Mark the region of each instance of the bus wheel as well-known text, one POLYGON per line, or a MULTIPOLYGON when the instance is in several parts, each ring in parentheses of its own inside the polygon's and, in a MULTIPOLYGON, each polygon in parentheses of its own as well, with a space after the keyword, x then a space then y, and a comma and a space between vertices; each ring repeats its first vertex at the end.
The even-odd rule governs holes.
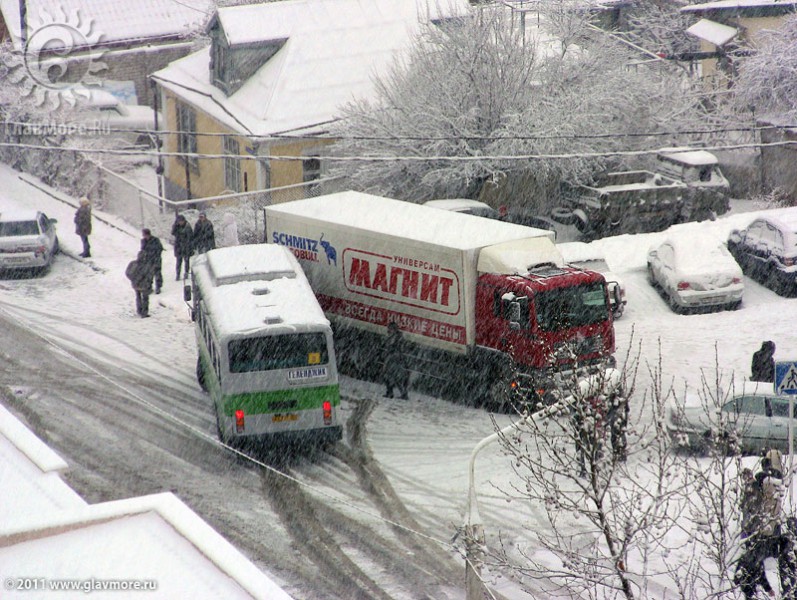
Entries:
POLYGON ((208 391, 207 385, 205 380, 205 376, 204 369, 202 365, 201 358, 198 358, 197 361, 196 372, 197 380, 202 390, 206 392, 208 391))

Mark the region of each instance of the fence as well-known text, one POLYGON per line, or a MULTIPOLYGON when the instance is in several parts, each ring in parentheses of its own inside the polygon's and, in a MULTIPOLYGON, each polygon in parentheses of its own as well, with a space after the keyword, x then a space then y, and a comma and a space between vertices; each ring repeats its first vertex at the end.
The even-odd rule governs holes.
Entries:
POLYGON ((140 228, 148 227, 159 237, 168 239, 175 216, 178 212, 185 215, 189 221, 194 221, 200 211, 205 212, 212 223, 221 224, 224 213, 231 213, 235 217, 241 243, 265 242, 264 208, 273 203, 313 197, 335 191, 335 185, 341 178, 325 178, 310 182, 254 191, 186 200, 170 200, 147 190, 132 180, 101 165, 95 165, 99 183, 97 187, 98 197, 94 199, 107 211, 122 218, 130 224, 140 228))

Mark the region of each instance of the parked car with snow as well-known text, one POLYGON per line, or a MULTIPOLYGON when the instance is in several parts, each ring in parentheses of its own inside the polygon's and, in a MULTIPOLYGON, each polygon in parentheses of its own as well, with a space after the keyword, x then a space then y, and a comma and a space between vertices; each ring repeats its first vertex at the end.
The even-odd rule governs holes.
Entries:
MULTIPOLYGON (((93 89, 88 92, 87 99, 79 104, 77 110, 77 119, 80 124, 100 130, 110 130, 109 135, 130 144, 155 146, 154 133, 156 126, 155 112, 151 107, 124 103, 111 93, 100 89, 93 89)), ((162 122, 159 117, 158 122, 162 122)))
POLYGON ((682 238, 671 238, 650 250, 647 259, 647 269, 649 282, 661 291, 673 311, 679 313, 692 309, 706 309, 710 310, 735 309, 741 305, 744 287, 742 270, 724 245, 719 241, 687 237, 682 238))
POLYGON ((718 410, 697 396, 687 395, 685 401, 670 401, 666 414, 666 426, 675 444, 680 447, 704 452, 715 444, 728 451, 737 449, 745 453, 757 453, 770 447, 788 451, 788 397, 775 394, 772 383, 746 382, 718 410))
POLYGON ((603 253, 592 244, 581 242, 569 242, 557 245, 566 263, 572 266, 602 273, 606 281, 610 299, 610 305, 614 318, 619 318, 623 313, 627 303, 625 285, 619 276, 612 272, 603 253))
POLYGON ((32 210, 3 210, 0 214, 0 270, 4 271, 28 269, 43 272, 49 268, 55 255, 59 250, 59 244, 55 226, 56 220, 48 218, 43 212, 32 210))
POLYGON ((783 296, 797 296, 797 208, 768 211, 757 218, 745 229, 732 231, 727 242, 728 249, 737 261, 744 273, 783 296))

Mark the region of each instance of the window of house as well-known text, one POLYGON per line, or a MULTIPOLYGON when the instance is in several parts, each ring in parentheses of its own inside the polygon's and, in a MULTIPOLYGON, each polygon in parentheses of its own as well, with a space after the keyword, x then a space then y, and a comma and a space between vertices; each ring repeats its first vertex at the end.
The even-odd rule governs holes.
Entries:
MULTIPOLYGON (((178 137, 178 152, 186 154, 197 154, 196 120, 196 113, 194 109, 182 104, 177 104, 177 111, 178 137)), ((187 161, 192 168, 198 170, 198 159, 194 156, 190 157, 183 157, 182 160, 187 161)))
POLYGON ((306 183, 321 179, 321 162, 319 157, 307 157, 302 160, 303 166, 303 181, 306 183))
POLYGON ((225 188, 232 191, 237 192, 241 192, 241 167, 239 142, 231 137, 223 137, 223 153, 228 156, 224 160, 224 166, 225 188))

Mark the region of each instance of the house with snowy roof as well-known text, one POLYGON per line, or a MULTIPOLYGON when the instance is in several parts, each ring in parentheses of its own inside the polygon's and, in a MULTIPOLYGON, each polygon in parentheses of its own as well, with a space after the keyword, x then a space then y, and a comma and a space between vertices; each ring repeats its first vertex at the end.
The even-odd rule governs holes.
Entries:
POLYGON ((759 31, 778 29, 787 17, 797 12, 797 0, 717 0, 711 2, 689 5, 680 9, 682 13, 694 16, 697 21, 686 31, 700 40, 701 59, 700 63, 702 80, 709 89, 725 89, 731 84, 735 74, 734 54, 747 48, 754 48, 759 31))
POLYGON ((52 89, 63 89, 63 83, 77 83, 87 86, 103 86, 129 104, 151 104, 152 91, 147 78, 153 72, 190 53, 193 38, 203 31, 214 10, 214 0, 137 0, 133 2, 97 0, 0 0, 0 41, 9 42, 19 57, 24 56, 26 63, 15 78, 26 77, 34 84, 42 85, 41 77, 45 69, 49 77, 58 77, 52 89), (30 67, 34 65, 46 64, 46 68, 30 67))
MULTIPOLYGON (((160 90, 165 130, 175 133, 165 135, 165 194, 169 199, 202 198, 228 193, 277 188, 316 181, 322 176, 324 148, 333 141, 323 137, 338 114, 340 107, 357 98, 369 98, 375 93, 374 76, 385 74, 393 63, 412 43, 422 28, 466 13, 470 8, 466 0, 286 0, 279 2, 219 8, 207 28, 211 45, 169 65, 151 76, 160 90)), ((307 192, 303 186, 297 194, 270 197, 272 202, 303 197, 307 192)))

